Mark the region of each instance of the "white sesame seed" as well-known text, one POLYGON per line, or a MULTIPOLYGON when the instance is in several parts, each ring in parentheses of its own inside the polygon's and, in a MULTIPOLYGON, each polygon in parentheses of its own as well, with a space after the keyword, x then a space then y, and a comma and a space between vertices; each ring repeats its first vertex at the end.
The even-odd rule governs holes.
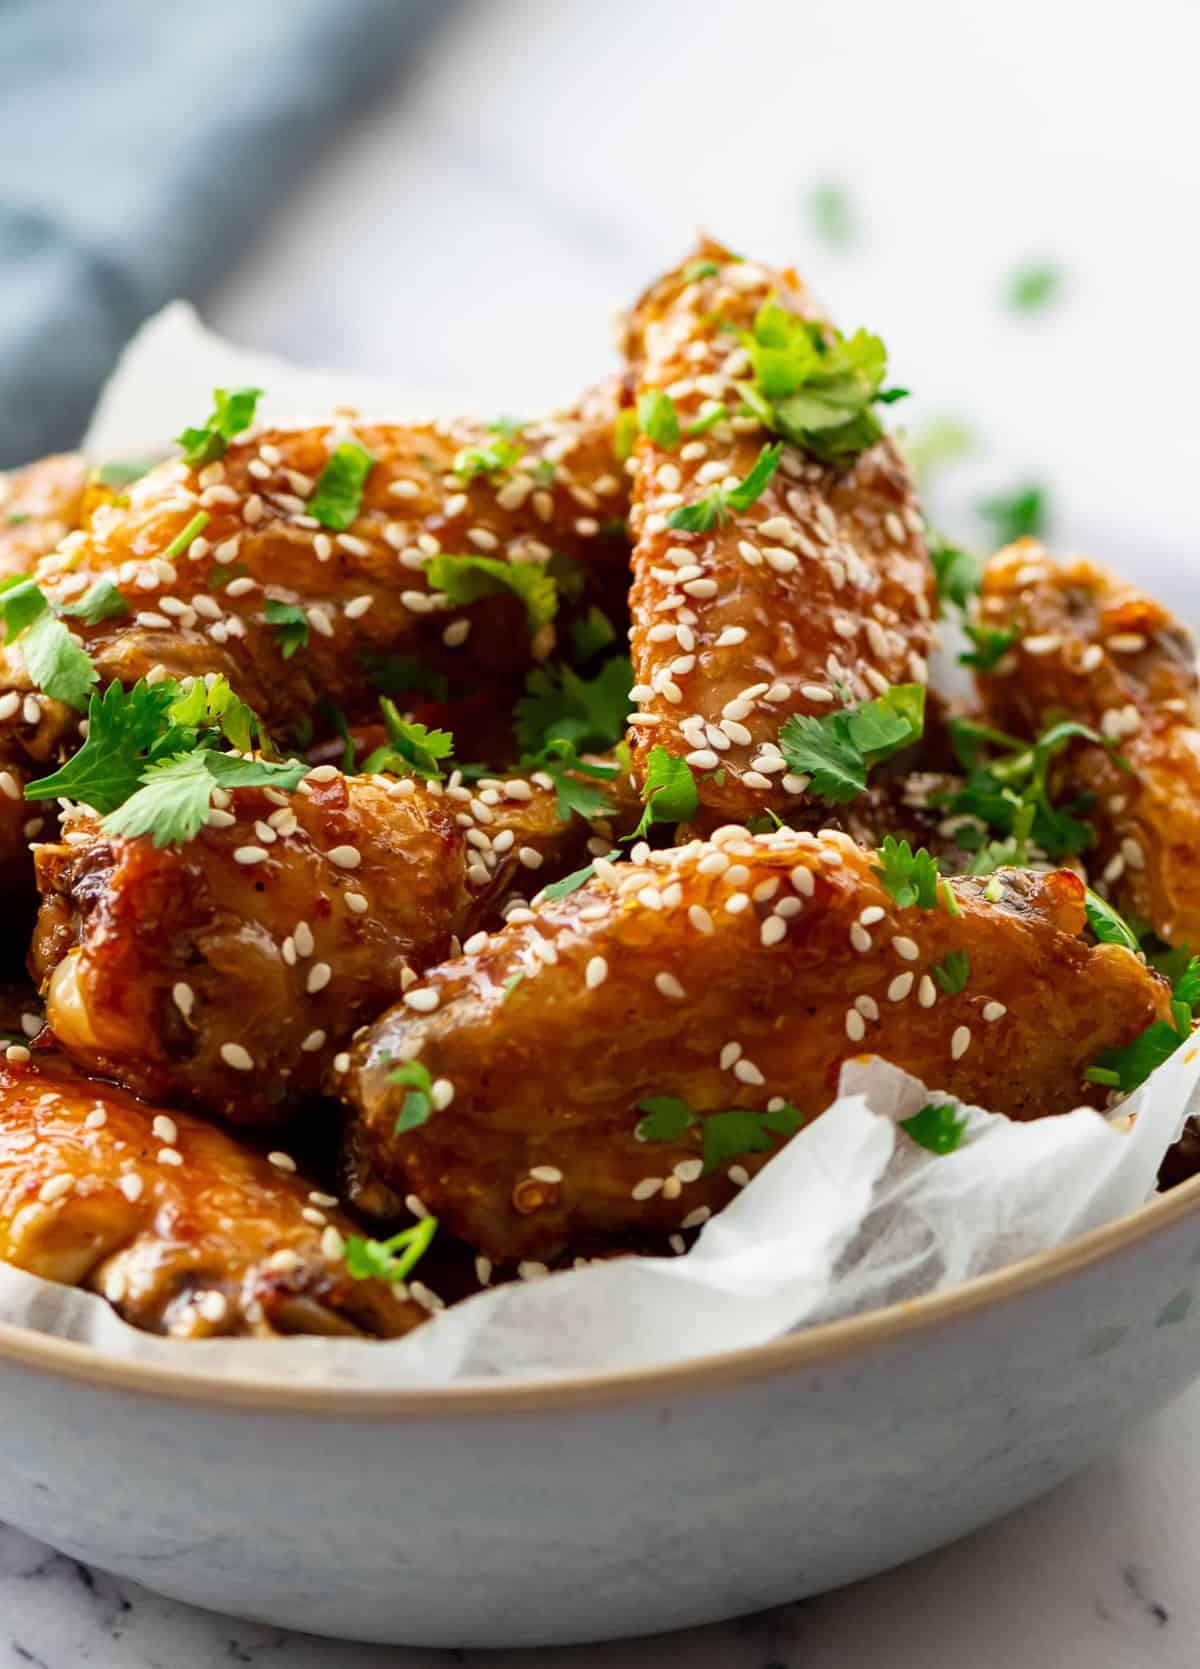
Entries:
POLYGON ((315 948, 315 939, 310 927, 306 921, 301 920, 295 926, 292 937, 298 955, 303 958, 307 958, 312 955, 315 948))
POLYGON ((50 1178, 40 1186, 38 1198, 42 1203, 52 1203, 61 1198, 74 1188, 74 1178, 69 1174, 64 1172, 50 1178))
POLYGON ((595 989, 606 980, 608 972, 608 963, 602 956, 593 956, 587 964, 585 972, 585 983, 588 989, 595 989))
POLYGON ((735 1164, 728 1167, 727 1176, 737 1187, 743 1187, 747 1185, 750 1179, 749 1174, 745 1167, 740 1164, 735 1164))
POLYGON ((236 1043, 228 1042, 221 1045, 219 1053, 222 1060, 231 1068, 241 1071, 249 1071, 254 1069, 254 1062, 252 1057, 245 1047, 236 1043))
POLYGON ((1007 1012, 1007 1006, 995 1000, 987 1002, 982 1011, 982 1017, 985 1022, 992 1023, 1002 1018, 1007 1012))
POLYGON ((905 972, 893 978, 888 987, 887 994, 889 1001, 898 1002, 907 998, 913 987, 915 977, 912 972, 905 972))
POLYGON ((733 1065, 733 1075, 740 1082, 748 1085, 761 1086, 766 1082, 762 1073, 755 1063, 745 1058, 741 1058, 733 1065))
POLYGON ((218 1325, 227 1317, 228 1305, 226 1297, 217 1290, 209 1290, 200 1295, 196 1304, 197 1311, 203 1319, 214 1325, 218 1325))
POLYGON ((563 1173, 559 1168, 551 1165, 538 1165, 531 1168, 528 1174, 532 1179, 550 1184, 558 1184, 564 1180, 563 1173))
POLYGON ((86 1115, 84 1122, 86 1128, 93 1130, 104 1128, 107 1123, 107 1112, 103 1107, 97 1106, 86 1115))
POLYGON ((152 1123, 152 1131, 158 1140, 168 1145, 174 1145, 178 1139, 178 1130, 175 1121, 164 1113, 155 1116, 152 1123))
POLYGON ((425 1013, 433 1012, 439 1005, 440 998, 438 992, 431 988, 423 987, 418 989, 411 990, 404 995, 403 1000, 406 1005, 415 1011, 425 1013))
POLYGON ((249 845, 236 848, 233 854, 234 860, 237 864, 244 866, 253 866, 267 860, 269 855, 265 849, 259 846, 249 845))
POLYGON ((319 1051, 324 1045, 326 1041, 326 1032, 318 1028, 309 1032, 302 1041, 300 1047, 303 1052, 312 1053, 319 1051))
POLYGON ((169 1166, 182 1167, 184 1163, 183 1155, 176 1148, 170 1147, 164 1147, 157 1152, 156 1159, 158 1164, 169 1166))
POLYGON ((955 1029, 951 1039, 951 1051, 952 1059, 958 1061, 967 1051, 971 1042, 971 1033, 968 1027, 960 1026, 955 1029))
POLYGON ((779 943, 785 938, 787 931, 787 921, 774 913, 764 919, 761 925, 760 936, 762 944, 768 947, 779 943))
POLYGON ((873 905, 865 908, 860 912, 859 921, 864 927, 869 927, 884 919, 885 912, 882 907, 873 905))
POLYGON ((531 870, 536 870, 542 867, 544 860, 543 855, 532 847, 522 846, 518 851, 518 859, 522 866, 531 870))
POLYGON ((631 1190, 631 1197, 636 1201, 646 1201, 653 1197, 661 1191, 663 1184, 663 1179, 658 1177, 646 1177, 639 1180, 631 1190))
POLYGON ((130 1203, 136 1202, 141 1196, 144 1190, 144 1184, 143 1179, 139 1174, 130 1172, 122 1175, 118 1180, 118 1188, 130 1203))
POLYGON ((851 924, 849 935, 852 948, 860 954, 864 954, 872 948, 873 942, 870 933, 857 921, 851 924))
POLYGON ((339 868, 349 870, 357 869, 361 865, 362 859, 361 854, 357 848, 352 845, 339 845, 330 849, 327 854, 329 861, 339 868))
POLYGON ((317 994, 326 988, 332 979, 332 969, 329 963, 323 962, 315 962, 309 970, 306 981, 306 992, 310 995, 317 994))
POLYGON ((293 1174, 297 1168, 295 1160, 287 1153, 279 1151, 268 1152, 268 1162, 276 1168, 293 1174))
POLYGON ((910 961, 916 960, 919 954, 919 947, 911 938, 904 936, 897 936, 892 939, 892 946, 896 952, 903 960, 910 961))
POLYGON ((684 1000, 686 996, 686 991, 675 976, 667 971, 661 971, 655 975, 654 985, 662 995, 673 1000, 684 1000))
POLYGON ((927 1009, 931 1008, 935 1005, 937 998, 937 992, 935 984, 928 974, 923 974, 918 984, 917 999, 920 1006, 927 1009))
POLYGON ((847 1037, 853 1042, 860 1042, 864 1039, 866 1030, 865 1022, 862 1015, 857 1010, 852 1008, 845 1013, 845 1029, 847 1037))
POLYGON ((23 1045, 14 1043, 7 1046, 5 1050, 5 1058, 9 1064, 25 1064, 31 1060, 31 1051, 23 1045))

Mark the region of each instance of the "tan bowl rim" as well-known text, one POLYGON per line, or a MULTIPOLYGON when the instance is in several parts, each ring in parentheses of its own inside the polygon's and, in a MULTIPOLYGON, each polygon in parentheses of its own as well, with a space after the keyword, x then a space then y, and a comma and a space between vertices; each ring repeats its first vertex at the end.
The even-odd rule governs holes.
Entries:
POLYGON ((196 1370, 122 1360, 98 1349, 0 1321, 0 1361, 117 1391, 135 1392, 190 1403, 301 1415, 369 1418, 527 1415, 656 1399, 687 1392, 704 1393, 818 1364, 825 1366, 1016 1298, 1075 1275, 1166 1230, 1200 1209, 1200 1174, 1123 1217, 1068 1242, 937 1294, 800 1331, 765 1343, 653 1367, 516 1383, 410 1388, 305 1385, 278 1378, 225 1376, 196 1370))

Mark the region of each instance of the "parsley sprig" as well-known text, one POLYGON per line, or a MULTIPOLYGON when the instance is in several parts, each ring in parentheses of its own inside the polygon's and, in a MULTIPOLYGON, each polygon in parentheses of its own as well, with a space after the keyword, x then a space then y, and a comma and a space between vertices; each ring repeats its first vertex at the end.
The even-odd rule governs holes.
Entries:
POLYGON ((773 1151, 776 1137, 789 1138, 806 1123, 806 1115, 790 1103, 765 1111, 736 1108, 699 1113, 681 1098, 667 1095, 645 1098, 638 1103, 638 1110, 645 1114, 636 1127, 636 1136, 640 1142, 681 1142, 699 1126, 705 1175, 711 1174, 726 1163, 748 1154, 773 1151))
POLYGON ((891 686, 885 695, 859 706, 817 717, 810 715, 792 715, 780 731, 780 745, 791 772, 810 776, 809 793, 834 804, 849 801, 865 790, 869 769, 921 737, 924 725, 925 686, 912 683, 891 686))
POLYGON ((886 348, 879 337, 860 329, 851 338, 819 322, 798 317, 771 296, 759 308, 751 330, 741 334, 754 368, 754 379, 737 385, 748 408, 767 428, 824 462, 843 463, 875 443, 884 432, 873 407, 903 397, 904 390, 882 388, 887 366, 886 348))

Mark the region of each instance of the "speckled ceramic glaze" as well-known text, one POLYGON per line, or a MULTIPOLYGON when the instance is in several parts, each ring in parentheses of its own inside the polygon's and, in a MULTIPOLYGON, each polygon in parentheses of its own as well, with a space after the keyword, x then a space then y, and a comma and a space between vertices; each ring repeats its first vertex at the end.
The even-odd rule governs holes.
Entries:
POLYGON ((193 1603, 314 1632, 389 1643, 497 1646, 571 1642, 678 1628, 791 1600, 878 1571, 968 1532, 1055 1485, 1200 1373, 1200 1178, 1136 1214, 1061 1249, 941 1297, 812 1331, 772 1345, 669 1369, 548 1386, 417 1392, 341 1392, 214 1380, 110 1361, 86 1349, 0 1326, 0 1517, 76 1556, 193 1603))

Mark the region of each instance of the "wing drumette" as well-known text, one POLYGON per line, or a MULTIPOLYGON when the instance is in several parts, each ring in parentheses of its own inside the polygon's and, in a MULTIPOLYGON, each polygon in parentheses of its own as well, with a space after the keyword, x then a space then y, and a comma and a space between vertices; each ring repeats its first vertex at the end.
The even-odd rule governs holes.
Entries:
POLYGON ((78 453, 49 456, 27 467, 0 476, 0 579, 27 572, 38 560, 81 524, 87 480, 87 465, 78 453))
POLYGON ((762 835, 729 828, 703 841, 611 867, 565 898, 543 903, 468 954, 432 970, 355 1046, 334 1083, 356 1108, 351 1170, 366 1205, 413 1194, 450 1227, 495 1260, 548 1258, 586 1239, 668 1233, 704 1220, 763 1159, 757 1151, 705 1173, 705 1117, 732 1108, 776 1115, 762 1149, 795 1127, 791 1108, 812 1117, 830 1104, 844 1059, 875 1053, 921 1077, 930 1087, 1023 1119, 1060 1112, 1104 1095, 1081 1077, 1102 1047, 1124 1044, 1168 1009, 1167 985, 1125 948, 1082 942, 1084 886, 1073 874, 1008 870, 988 880, 955 880, 933 908, 899 907, 874 871, 875 858, 841 833, 762 835), (634 1133, 650 1102, 665 1096, 685 1105, 666 1139, 647 1143, 634 1133), (416 1067, 428 1072, 430 1116, 421 1124, 402 1116, 416 1067))

